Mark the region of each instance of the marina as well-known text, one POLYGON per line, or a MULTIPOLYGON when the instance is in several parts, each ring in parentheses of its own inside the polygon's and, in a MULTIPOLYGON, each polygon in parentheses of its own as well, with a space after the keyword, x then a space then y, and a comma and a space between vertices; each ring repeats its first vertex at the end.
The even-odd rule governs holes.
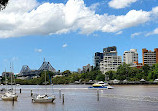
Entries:
POLYGON ((76 111, 116 111, 114 110, 120 111, 124 110, 125 111, 141 110, 146 111, 157 111, 158 105, 158 86, 156 85, 125 85, 116 85, 115 84, 114 89, 101 90, 91 90, 87 88, 91 86, 92 85, 56 85, 52 86, 48 84, 47 89, 48 94, 54 94, 56 98, 54 102, 52 103, 34 103, 32 102, 31 91, 32 90, 33 95, 38 94, 42 94, 45 90, 45 86, 43 85, 21 85, 16 88, 16 92, 18 95, 18 100, 14 102, 14 104, 10 101, 4 101, 0 100, 0 110, 13 111, 22 111, 20 110, 27 111, 34 111, 32 110, 45 111, 76 111), (63 93, 64 95, 64 102, 63 99, 63 93), (21 88, 21 92, 20 94, 20 90, 21 88))

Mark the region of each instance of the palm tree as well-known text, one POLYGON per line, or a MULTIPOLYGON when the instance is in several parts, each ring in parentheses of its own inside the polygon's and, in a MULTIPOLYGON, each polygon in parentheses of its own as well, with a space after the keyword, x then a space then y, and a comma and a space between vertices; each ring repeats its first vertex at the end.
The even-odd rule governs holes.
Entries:
POLYGON ((6 6, 7 5, 9 0, 0 0, 0 10, 3 10, 6 6))

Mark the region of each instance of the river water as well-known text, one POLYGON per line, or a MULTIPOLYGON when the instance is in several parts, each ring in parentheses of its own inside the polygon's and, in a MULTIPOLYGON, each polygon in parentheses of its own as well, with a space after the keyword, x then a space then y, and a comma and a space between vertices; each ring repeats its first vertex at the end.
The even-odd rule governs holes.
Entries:
MULTIPOLYGON (((99 100, 98 102, 97 94, 97 90, 92 89, 88 89, 89 85, 61 85, 47 86, 47 89, 45 86, 33 85, 21 85, 16 87, 16 92, 18 95, 18 101, 14 102, 14 103, 10 101, 4 101, 0 100, 0 111, 158 111, 158 85, 122 85, 124 86, 118 85, 114 86, 114 89, 100 90, 99 91, 99 100), (48 94, 53 94, 56 96, 56 100, 52 103, 32 103, 31 96, 31 89, 35 95, 35 93, 43 94, 47 93, 48 94), (59 90, 61 90, 61 93, 64 94, 64 104, 62 97, 60 99, 59 90), (22 90, 21 95, 20 92, 20 87, 22 90)), ((0 86, 1 88, 6 86, 0 86)))

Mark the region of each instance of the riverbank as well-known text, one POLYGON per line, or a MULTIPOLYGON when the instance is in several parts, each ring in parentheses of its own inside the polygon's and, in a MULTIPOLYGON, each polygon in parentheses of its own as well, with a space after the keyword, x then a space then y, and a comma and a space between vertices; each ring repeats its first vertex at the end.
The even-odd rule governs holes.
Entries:
MULTIPOLYGON (((143 82, 137 81, 131 81, 129 82, 120 82, 116 83, 108 82, 109 85, 158 85, 158 82, 151 82, 147 81, 143 82)), ((87 82, 85 83, 71 83, 68 85, 82 84, 91 85, 95 83, 93 82, 87 82)))

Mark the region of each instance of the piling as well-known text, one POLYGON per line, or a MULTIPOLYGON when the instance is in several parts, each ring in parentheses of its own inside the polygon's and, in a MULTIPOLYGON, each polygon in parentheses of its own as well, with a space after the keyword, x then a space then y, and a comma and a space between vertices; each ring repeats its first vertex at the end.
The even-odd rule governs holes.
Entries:
POLYGON ((99 101, 99 90, 97 88, 97 101, 99 101))
POLYGON ((13 96, 13 101, 12 105, 14 105, 14 98, 13 96))
POLYGON ((21 92, 21 87, 20 89, 20 94, 21 92))
POLYGON ((59 89, 59 97, 61 100, 61 89, 59 89))
POLYGON ((64 105, 64 94, 62 94, 63 103, 64 105))
POLYGON ((31 89, 31 91, 31 98, 33 94, 32 91, 31 89))

